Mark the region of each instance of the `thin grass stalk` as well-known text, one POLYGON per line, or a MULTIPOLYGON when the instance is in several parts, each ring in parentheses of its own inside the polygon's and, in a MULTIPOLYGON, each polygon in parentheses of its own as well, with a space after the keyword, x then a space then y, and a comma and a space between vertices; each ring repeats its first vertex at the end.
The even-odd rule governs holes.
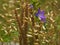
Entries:
POLYGON ((15 9, 15 16, 18 24, 19 30, 18 29, 19 35, 19 44, 22 45, 22 40, 21 29, 22 31, 20 21, 18 17, 17 11, 15 9))
MULTIPOLYGON (((23 23, 23 21, 21 20, 23 17, 23 13, 20 14, 22 15, 19 19, 17 11, 15 5, 14 8, 15 6, 14 10, 15 18, 17 22, 19 30, 18 28, 19 36, 18 35, 19 40, 19 45, 23 45, 22 42, 22 30, 21 25, 22 27, 21 22, 23 23)), ((15 4, 17 0, 15 0, 14 2, 14 6, 15 4)), ((23 9, 22 12, 24 11, 23 9)), ((20 1, 21 1, 22 0, 20 0, 20 1)), ((23 3, 23 2, 22 1, 22 3, 23 3)))
POLYGON ((24 19, 24 26, 23 35, 22 39, 23 37, 23 45, 28 45, 27 41, 27 37, 28 25, 28 3, 26 1, 25 12, 24 16, 25 14, 24 19))

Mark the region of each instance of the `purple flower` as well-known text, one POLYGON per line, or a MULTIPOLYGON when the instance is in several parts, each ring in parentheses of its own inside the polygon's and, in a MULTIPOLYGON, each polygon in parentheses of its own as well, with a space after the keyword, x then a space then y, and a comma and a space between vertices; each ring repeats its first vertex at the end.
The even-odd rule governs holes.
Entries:
POLYGON ((31 3, 30 8, 33 8, 33 5, 31 3))
POLYGON ((36 14, 36 15, 41 21, 46 22, 46 18, 44 14, 45 12, 40 10, 39 8, 38 11, 36 14))

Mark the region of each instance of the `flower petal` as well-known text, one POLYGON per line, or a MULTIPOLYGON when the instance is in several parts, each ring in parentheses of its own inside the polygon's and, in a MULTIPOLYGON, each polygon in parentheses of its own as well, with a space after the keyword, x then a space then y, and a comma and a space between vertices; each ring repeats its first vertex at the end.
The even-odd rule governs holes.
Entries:
POLYGON ((39 8, 38 11, 36 14, 37 18, 38 16, 40 20, 44 22, 46 22, 46 18, 44 14, 45 14, 45 12, 40 10, 39 8))
POLYGON ((31 3, 30 8, 33 8, 33 5, 31 3))
POLYGON ((38 11, 39 14, 41 12, 39 8, 38 11))

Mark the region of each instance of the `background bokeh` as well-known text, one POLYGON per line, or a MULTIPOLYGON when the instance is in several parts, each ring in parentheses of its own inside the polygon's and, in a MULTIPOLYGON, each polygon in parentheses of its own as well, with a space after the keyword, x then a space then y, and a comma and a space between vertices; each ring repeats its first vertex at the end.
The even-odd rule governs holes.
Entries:
POLYGON ((28 44, 33 45, 60 45, 60 0, 0 0, 0 41, 3 42, 11 42, 12 41, 19 42, 19 40, 20 28, 21 27, 22 30, 26 30, 22 32, 25 33, 27 30, 26 36, 27 34, 27 40, 28 44), (38 19, 35 15, 37 12, 40 7, 40 10, 44 10, 46 18, 46 23, 40 21, 39 18, 38 19), (15 11, 16 9, 17 15, 19 17, 16 18, 16 14, 15 11), (19 24, 18 21, 20 21, 21 23, 20 27, 19 28, 19 24), (31 8, 30 5, 34 6, 31 8), (18 18, 18 20, 17 22, 17 18, 18 18))

